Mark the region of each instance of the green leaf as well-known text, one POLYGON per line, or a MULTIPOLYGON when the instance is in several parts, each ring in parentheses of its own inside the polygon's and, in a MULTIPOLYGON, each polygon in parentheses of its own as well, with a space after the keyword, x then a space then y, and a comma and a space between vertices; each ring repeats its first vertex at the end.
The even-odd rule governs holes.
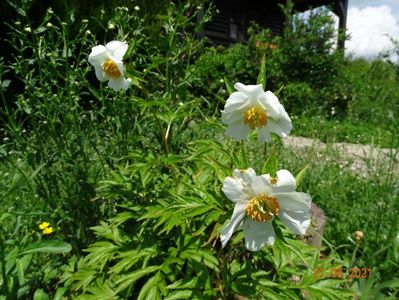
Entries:
POLYGON ((54 296, 53 300, 60 300, 65 299, 64 297, 65 291, 66 293, 66 288, 61 288, 57 289, 57 290, 54 296))
POLYGON ((34 243, 27 247, 21 254, 22 255, 30 253, 38 252, 51 253, 66 253, 70 252, 72 248, 70 244, 59 240, 45 240, 47 241, 42 241, 34 243))
POLYGON ((18 279, 20 285, 22 286, 25 282, 25 274, 30 264, 32 259, 32 255, 26 255, 21 258, 16 260, 16 264, 18 279))
POLYGON ((274 93, 276 96, 281 92, 284 87, 284 85, 280 85, 282 86, 276 91, 274 93))
POLYGON ((169 300, 186 299, 192 299, 192 297, 193 291, 188 289, 184 290, 181 290, 175 291, 168 295, 164 300, 169 300))
POLYGON ((299 185, 303 179, 304 176, 306 171, 307 171, 310 166, 311 165, 306 165, 295 177, 296 183, 298 187, 299 185))
POLYGON ((278 166, 278 162, 275 148, 273 148, 272 152, 264 163, 262 167, 262 174, 270 174, 270 176, 275 177, 276 175, 277 170, 278 166))
POLYGON ((235 92, 234 84, 233 86, 231 83, 226 79, 228 78, 224 78, 224 80, 228 93, 231 94, 234 92, 235 92))
POLYGON ((117 293, 118 293, 124 290, 135 283, 136 281, 150 273, 154 272, 160 269, 161 266, 150 266, 143 269, 140 269, 126 275, 121 276, 121 278, 115 282, 117 286, 118 284, 117 293))
POLYGON ((35 291, 33 298, 33 300, 49 300, 49 296, 41 289, 39 289, 35 291))
POLYGON ((266 88, 266 55, 264 54, 262 58, 261 63, 259 74, 257 80, 257 84, 262 84, 263 89, 265 90, 266 88))
POLYGON ((137 299, 139 300, 154 299, 164 299, 165 297, 168 293, 164 276, 162 272, 158 271, 153 277, 148 280, 141 290, 137 299))

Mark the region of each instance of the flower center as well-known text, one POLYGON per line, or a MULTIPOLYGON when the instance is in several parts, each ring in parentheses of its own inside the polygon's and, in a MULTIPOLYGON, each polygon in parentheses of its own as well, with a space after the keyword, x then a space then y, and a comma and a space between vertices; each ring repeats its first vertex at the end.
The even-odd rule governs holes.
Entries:
POLYGON ((110 59, 109 59, 102 64, 102 68, 107 77, 119 78, 121 75, 121 73, 118 68, 115 62, 110 59))
POLYGON ((259 222, 266 222, 272 220, 273 216, 278 214, 280 210, 280 206, 276 198, 266 195, 262 194, 251 198, 246 208, 246 214, 253 220, 259 222))
POLYGON ((244 114, 244 123, 248 125, 251 129, 258 128, 265 126, 268 120, 268 117, 265 110, 259 107, 255 107, 248 109, 244 114))

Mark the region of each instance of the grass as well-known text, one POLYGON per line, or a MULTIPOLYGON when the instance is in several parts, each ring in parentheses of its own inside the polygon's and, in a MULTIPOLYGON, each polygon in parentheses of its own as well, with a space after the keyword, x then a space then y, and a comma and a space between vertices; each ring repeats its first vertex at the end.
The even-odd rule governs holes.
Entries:
POLYGON ((371 171, 372 175, 364 176, 364 173, 355 173, 350 167, 350 162, 344 153, 330 152, 320 156, 318 149, 313 148, 302 152, 290 151, 284 155, 281 165, 288 166, 293 170, 300 170, 305 164, 310 166, 307 175, 301 184, 301 189, 310 193, 313 197, 313 201, 323 209, 327 217, 324 238, 331 243, 339 248, 340 254, 349 258, 356 248, 353 233, 358 230, 365 232, 365 239, 356 255, 356 259, 352 263, 360 267, 370 267, 377 271, 384 280, 399 276, 397 266, 399 262, 391 253, 398 246, 396 237, 399 227, 399 221, 395 213, 399 209, 398 196, 398 183, 399 175, 397 171, 394 175, 388 171, 390 162, 384 162, 374 161, 369 165, 371 158, 364 158, 365 165, 370 167, 379 166, 378 171, 371 171))
POLYGON ((295 124, 292 134, 294 135, 318 139, 324 142, 333 143, 344 142, 358 144, 366 144, 381 148, 399 148, 398 129, 394 126, 395 122, 388 125, 383 124, 379 125, 371 124, 367 122, 354 120, 349 118, 341 119, 325 118, 324 116, 313 116, 315 117, 305 116, 293 117, 295 124))
MULTIPOLYGON (((28 297, 45 300, 45 293, 59 300, 63 295, 74 296, 85 286, 87 294, 129 297, 133 295, 166 295, 170 289, 188 286, 215 298, 244 291, 251 296, 275 287, 295 298, 301 296, 300 288, 292 284, 291 276, 302 276, 304 288, 319 290, 308 266, 318 263, 317 248, 299 250, 292 245, 289 252, 283 243, 260 254, 247 254, 238 234, 233 245, 223 251, 218 243, 219 227, 230 217, 229 205, 221 192, 221 182, 233 168, 251 165, 259 172, 265 159, 263 146, 241 145, 224 138, 218 109, 216 121, 195 88, 202 80, 192 69, 203 44, 187 34, 196 24, 197 18, 189 19, 197 5, 171 5, 158 12, 153 24, 145 24, 140 9, 120 7, 106 14, 98 13, 95 20, 89 19, 74 33, 68 30, 68 25, 49 10, 35 26, 21 14, 21 20, 10 26, 10 42, 17 54, 8 61, 1 60, 1 98, 8 109, 0 113, 4 127, 0 132, 2 143, 0 147, 0 273, 0 299, 28 297), (98 35, 131 41, 126 64, 129 75, 135 79, 135 85, 125 92, 116 93, 97 81, 87 59, 90 48, 102 42, 98 35), (55 228, 55 234, 43 236, 37 225, 46 220, 55 228), (119 25, 98 28, 97 23, 119 25), (8 98, 16 104, 7 106, 8 98), (266 285, 253 288, 253 283, 266 285)), ((343 121, 319 116, 292 117, 294 125, 293 135, 316 138, 328 143, 326 154, 314 148, 305 151, 287 150, 277 145, 279 166, 297 173, 306 166, 310 166, 298 189, 312 195, 314 202, 322 208, 327 216, 324 255, 328 256, 324 263, 373 268, 378 277, 371 285, 398 277, 399 222, 397 218, 398 174, 386 171, 389 163, 365 157, 364 164, 370 174, 363 176, 353 172, 347 157, 332 150, 329 143, 342 142, 369 144, 384 148, 399 148, 394 118, 380 122, 385 115, 384 106, 372 104, 378 118, 369 119, 370 98, 357 97, 350 114, 343 121), (365 232, 365 240, 357 245, 352 233, 358 230, 365 232)), ((388 104, 396 93, 392 68, 380 63, 372 67, 376 74, 382 70, 389 78, 383 100, 388 104)), ((320 282, 326 293, 335 293, 336 282, 320 282)), ((248 77, 245 63, 238 66, 237 74, 248 77)), ((240 51, 246 51, 243 45, 228 60, 241 59, 240 51)), ((362 63, 359 73, 369 70, 368 63, 362 63)), ((210 68, 204 68, 200 73, 207 78, 210 68)), ((224 77, 218 75, 215 91, 224 77)), ((385 294, 394 294, 389 284, 385 294)), ((355 88, 362 91, 361 80, 355 88)), ((73 12, 67 21, 73 23, 73 12)), ((351 73, 357 80, 357 70, 351 73)), ((374 84, 370 91, 378 90, 374 84)))

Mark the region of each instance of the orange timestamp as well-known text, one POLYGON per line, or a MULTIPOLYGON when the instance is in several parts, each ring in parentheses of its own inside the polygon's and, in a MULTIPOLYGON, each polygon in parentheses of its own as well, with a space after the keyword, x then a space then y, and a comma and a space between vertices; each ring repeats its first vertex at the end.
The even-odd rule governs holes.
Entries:
POLYGON ((323 268, 315 268, 313 274, 315 280, 317 280, 327 278, 331 278, 348 279, 350 280, 362 278, 369 278, 372 274, 372 268, 357 268, 359 267, 349 268, 346 273, 341 266, 336 268, 329 268, 331 269, 323 268))

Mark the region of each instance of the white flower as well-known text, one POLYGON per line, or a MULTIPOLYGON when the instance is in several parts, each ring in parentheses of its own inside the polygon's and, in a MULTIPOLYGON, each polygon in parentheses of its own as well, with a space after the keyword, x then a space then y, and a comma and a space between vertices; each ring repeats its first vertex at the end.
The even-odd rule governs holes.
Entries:
POLYGON ((310 213, 311 199, 310 195, 300 192, 295 192, 296 182, 290 171, 282 170, 277 171, 277 177, 273 178, 268 174, 256 176, 255 171, 250 168, 245 170, 233 170, 233 177, 227 177, 224 181, 222 190, 225 194, 235 205, 233 213, 230 221, 221 231, 221 238, 222 247, 226 247, 227 242, 242 223, 244 232, 246 248, 252 251, 257 251, 266 245, 273 245, 275 238, 274 230, 271 222, 275 216, 278 216, 283 223, 294 233, 300 235, 304 235, 310 224, 310 213))
POLYGON ((291 120, 276 96, 270 91, 264 92, 262 85, 245 85, 241 83, 236 83, 234 87, 238 90, 230 95, 222 112, 222 122, 228 125, 226 134, 238 141, 244 140, 251 129, 257 129, 258 133, 258 142, 271 142, 271 131, 282 137, 286 137, 290 132, 292 128, 291 120))
POLYGON ((122 59, 128 48, 128 46, 125 42, 115 41, 111 41, 104 46, 102 45, 97 46, 93 47, 88 60, 95 68, 96 77, 101 81, 105 81, 108 80, 108 86, 117 91, 121 89, 126 90, 129 86, 131 82, 131 79, 126 79, 124 76, 124 67, 122 59))

